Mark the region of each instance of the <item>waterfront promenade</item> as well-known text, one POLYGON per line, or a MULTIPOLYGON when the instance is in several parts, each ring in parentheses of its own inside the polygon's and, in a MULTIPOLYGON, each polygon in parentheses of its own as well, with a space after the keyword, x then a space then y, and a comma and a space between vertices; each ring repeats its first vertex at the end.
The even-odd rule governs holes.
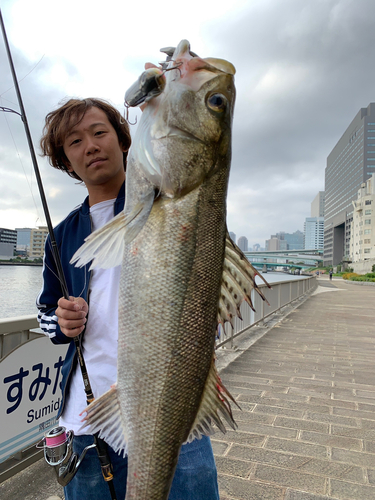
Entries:
MULTIPOLYGON (((364 286, 348 283, 340 279, 321 277, 317 290, 296 308, 272 319, 272 325, 256 327, 236 340, 237 349, 219 355, 219 367, 227 358, 232 360, 221 372, 222 379, 242 409, 233 411, 239 428, 224 435, 217 432, 212 440, 218 469, 221 500, 325 500, 330 499, 371 500, 375 497, 375 286, 364 286), (250 346, 252 339, 259 339, 250 346)), ((0 485, 0 498, 6 500, 46 500, 54 495, 63 498, 62 490, 55 481, 52 470, 42 460, 0 485)))

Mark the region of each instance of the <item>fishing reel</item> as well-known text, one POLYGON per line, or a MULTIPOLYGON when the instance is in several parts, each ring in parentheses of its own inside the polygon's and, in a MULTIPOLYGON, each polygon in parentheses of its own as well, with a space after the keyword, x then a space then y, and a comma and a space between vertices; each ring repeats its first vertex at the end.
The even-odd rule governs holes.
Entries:
POLYGON ((60 485, 64 487, 72 480, 81 464, 84 457, 89 449, 97 447, 95 443, 84 448, 80 457, 77 453, 73 452, 73 443, 74 431, 66 431, 66 428, 62 426, 56 426, 46 433, 44 437, 35 447, 44 449, 44 457, 48 465, 53 466, 57 476, 57 480, 60 485))

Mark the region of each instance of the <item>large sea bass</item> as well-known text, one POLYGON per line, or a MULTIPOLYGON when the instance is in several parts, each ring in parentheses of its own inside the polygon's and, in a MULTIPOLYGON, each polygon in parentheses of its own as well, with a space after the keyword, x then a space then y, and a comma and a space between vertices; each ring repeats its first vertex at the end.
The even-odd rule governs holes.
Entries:
POLYGON ((122 263, 119 304, 118 384, 89 407, 87 421, 92 432, 100 431, 100 435, 117 450, 127 449, 129 465, 126 499, 149 500, 167 500, 181 445, 185 442, 211 432, 213 421, 225 433, 223 419, 235 429, 229 402, 231 397, 220 381, 214 365, 214 347, 217 325, 231 319, 244 298, 251 303, 249 296, 256 272, 226 235, 226 197, 231 155, 231 128, 235 96, 234 77, 235 69, 229 62, 217 59, 201 59, 190 52, 189 42, 182 40, 171 56, 163 93, 149 100, 142 116, 129 156, 126 185, 126 203, 124 211, 106 226, 91 236, 74 258, 80 266, 94 259, 93 266, 110 267, 122 263))

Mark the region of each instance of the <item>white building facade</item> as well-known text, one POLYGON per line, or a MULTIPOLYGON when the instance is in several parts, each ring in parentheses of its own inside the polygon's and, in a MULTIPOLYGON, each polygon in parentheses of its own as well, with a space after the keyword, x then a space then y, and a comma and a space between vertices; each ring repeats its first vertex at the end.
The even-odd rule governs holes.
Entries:
POLYGON ((351 230, 350 249, 350 256, 355 272, 370 272, 372 266, 375 262, 375 216, 374 212, 375 204, 375 174, 374 174, 364 183, 363 183, 358 191, 358 197, 353 203, 354 212, 351 230))
POLYGON ((308 250, 324 250, 324 217, 309 217, 305 219, 304 228, 304 248, 308 250))

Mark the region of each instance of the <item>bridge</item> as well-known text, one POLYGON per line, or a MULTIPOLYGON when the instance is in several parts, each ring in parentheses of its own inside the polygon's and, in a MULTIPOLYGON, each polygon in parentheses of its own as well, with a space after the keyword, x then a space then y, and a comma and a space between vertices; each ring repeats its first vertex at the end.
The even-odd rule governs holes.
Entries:
POLYGON ((317 267, 320 262, 323 262, 323 251, 317 250, 286 250, 284 251, 266 251, 256 252, 252 251, 244 252, 249 261, 251 262, 254 267, 263 268, 266 266, 267 268, 282 267, 305 269, 312 267, 317 267))

